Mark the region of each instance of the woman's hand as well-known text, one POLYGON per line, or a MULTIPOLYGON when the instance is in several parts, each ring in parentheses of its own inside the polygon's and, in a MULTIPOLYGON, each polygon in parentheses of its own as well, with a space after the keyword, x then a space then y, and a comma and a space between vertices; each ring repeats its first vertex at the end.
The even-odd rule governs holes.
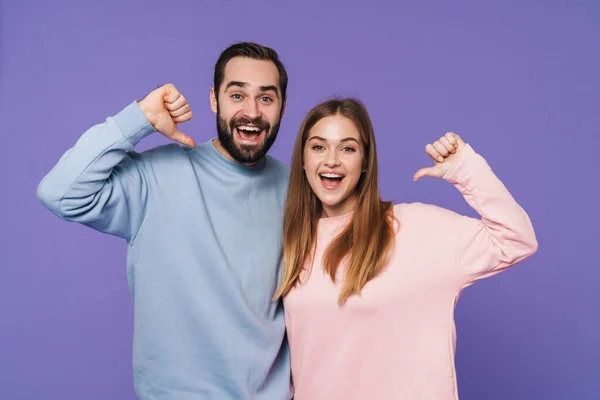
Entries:
POLYGON ((428 144, 425 148, 426 153, 432 158, 435 163, 435 165, 431 167, 421 169, 415 173, 413 180, 415 181, 425 176, 441 178, 451 169, 460 155, 459 155, 466 145, 459 135, 449 132, 443 136, 432 144, 428 144))

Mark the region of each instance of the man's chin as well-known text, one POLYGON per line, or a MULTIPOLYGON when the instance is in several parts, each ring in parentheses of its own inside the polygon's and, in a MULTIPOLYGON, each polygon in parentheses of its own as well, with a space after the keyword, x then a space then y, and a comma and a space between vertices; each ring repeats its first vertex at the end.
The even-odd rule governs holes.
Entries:
POLYGON ((244 163, 254 163, 260 161, 260 159, 264 157, 263 153, 264 147, 262 142, 252 145, 242 144, 234 140, 234 148, 231 155, 239 162, 244 163))
POLYGON ((243 151, 233 156, 235 157, 238 162, 246 164, 253 164, 259 162, 264 156, 260 155, 256 152, 249 152, 243 151))
POLYGON ((264 148, 265 143, 264 136, 259 140, 255 142, 251 142, 240 140, 235 134, 233 143, 238 151, 243 152, 250 152, 254 153, 259 152, 264 148))

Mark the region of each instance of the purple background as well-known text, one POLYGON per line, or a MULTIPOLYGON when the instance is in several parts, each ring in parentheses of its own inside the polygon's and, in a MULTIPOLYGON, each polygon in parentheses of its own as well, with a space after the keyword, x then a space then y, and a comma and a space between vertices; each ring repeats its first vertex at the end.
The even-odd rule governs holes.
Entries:
MULTIPOLYGON (((287 109, 278 140, 271 153, 287 163, 298 126, 310 107, 334 94, 359 96, 370 109, 377 135, 383 196, 396 202, 423 201, 474 215, 455 189, 432 177, 413 184, 411 177, 416 170, 429 164, 423 146, 451 129, 459 133, 486 159, 533 219, 540 245, 537 255, 508 271, 465 290, 456 312, 458 335, 457 369, 461 399, 515 399, 572 400, 600 398, 600 310, 598 244, 598 149, 600 145, 600 3, 596 1, 484 1, 396 2, 376 6, 376 2, 322 1, 281 2, 105 1, 92 5, 82 1, 18 0, 1 4, 0 87, 2 222, 0 246, 0 399, 134 399, 131 365, 132 308, 126 280, 124 241, 60 220, 42 207, 35 196, 36 185, 62 154, 91 125, 100 122, 162 83, 172 82, 188 97, 196 117, 180 128, 200 142, 214 136, 215 118, 208 103, 214 63, 220 51, 234 41, 253 40, 276 48, 287 66, 290 77, 287 109)), ((157 134, 143 142, 139 150, 167 142, 157 134)))

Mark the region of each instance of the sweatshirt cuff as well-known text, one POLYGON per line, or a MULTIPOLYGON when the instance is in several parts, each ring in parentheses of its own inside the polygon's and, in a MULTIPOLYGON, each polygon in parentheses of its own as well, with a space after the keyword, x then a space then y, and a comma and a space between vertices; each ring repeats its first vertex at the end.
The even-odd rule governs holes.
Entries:
POLYGON ((149 123, 141 110, 137 101, 134 101, 112 118, 119 128, 125 138, 134 146, 144 138, 149 135, 155 132, 154 127, 149 123))
POLYGON ((443 177, 443 179, 449 182, 454 184, 459 183, 463 181, 469 177, 471 171, 476 167, 478 156, 472 147, 467 143, 465 147, 461 152, 460 157, 455 163, 452 167, 443 177))

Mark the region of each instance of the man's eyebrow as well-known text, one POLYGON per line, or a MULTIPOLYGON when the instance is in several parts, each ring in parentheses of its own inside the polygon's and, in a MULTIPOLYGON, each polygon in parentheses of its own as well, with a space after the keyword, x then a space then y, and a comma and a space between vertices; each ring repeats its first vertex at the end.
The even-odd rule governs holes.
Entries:
POLYGON ((226 86, 225 91, 229 89, 230 87, 234 86, 242 88, 243 88, 248 85, 247 84, 246 82, 234 81, 230 81, 226 86))
POLYGON ((277 87, 274 85, 270 85, 266 86, 260 86, 261 91, 265 92, 268 91, 272 91, 279 95, 279 93, 277 87))
MULTIPOLYGON (((235 87, 244 88, 248 86, 248 82, 235 81, 231 81, 226 85, 225 90, 226 91, 231 87, 235 87)), ((278 96, 279 96, 279 92, 276 85, 266 85, 264 86, 260 86, 260 90, 263 92, 273 91, 278 96)))

